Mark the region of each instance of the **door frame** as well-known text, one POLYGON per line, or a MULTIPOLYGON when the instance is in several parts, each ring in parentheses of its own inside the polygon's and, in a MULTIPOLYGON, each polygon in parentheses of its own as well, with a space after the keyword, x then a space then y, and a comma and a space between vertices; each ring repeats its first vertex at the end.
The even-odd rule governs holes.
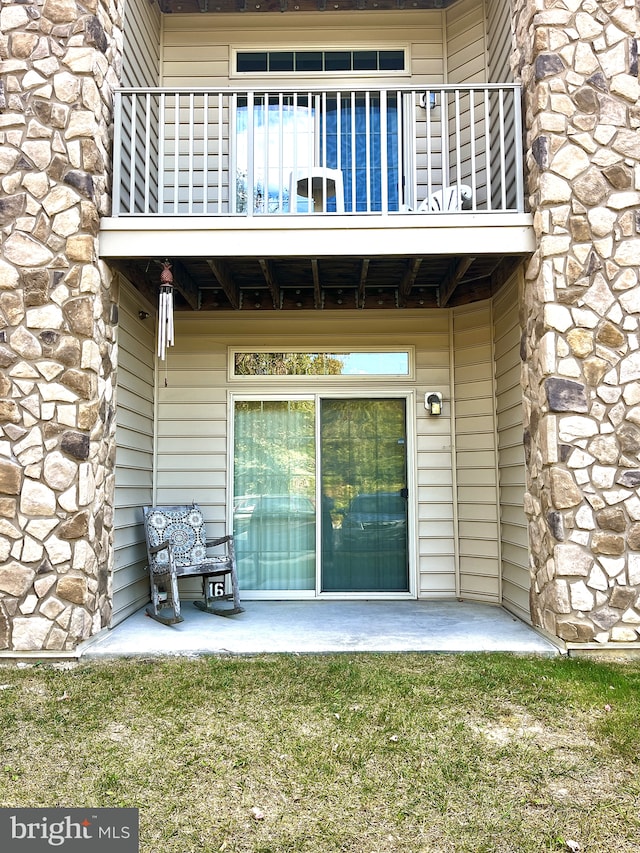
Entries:
POLYGON ((315 445, 316 449, 315 468, 316 477, 315 490, 317 507, 321 506, 320 432, 319 399, 405 399, 407 487, 409 491, 407 502, 407 535, 408 591, 398 592, 321 592, 321 514, 316 514, 316 549, 315 590, 242 590, 243 598, 247 600, 301 599, 380 600, 415 599, 419 593, 417 581, 419 561, 417 527, 417 470, 416 393, 412 387, 401 390, 391 387, 359 388, 322 388, 310 393, 295 391, 284 393, 275 388, 262 393, 234 391, 228 391, 228 467, 227 493, 230 498, 227 502, 227 529, 232 531, 233 517, 234 462, 235 432, 235 405, 237 401, 288 400, 312 400, 316 403, 315 412, 315 445))

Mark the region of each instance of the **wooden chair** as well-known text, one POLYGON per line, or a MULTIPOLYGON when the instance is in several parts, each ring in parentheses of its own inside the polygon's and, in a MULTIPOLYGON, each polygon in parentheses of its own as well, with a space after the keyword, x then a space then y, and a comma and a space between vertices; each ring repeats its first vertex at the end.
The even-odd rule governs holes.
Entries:
POLYGON ((243 612, 240 602, 233 536, 227 535, 214 539, 206 539, 204 519, 200 507, 195 503, 191 505, 145 507, 143 511, 149 566, 151 594, 151 603, 147 608, 148 615, 164 624, 175 624, 182 621, 177 579, 187 577, 201 577, 203 598, 194 602, 195 606, 202 610, 216 615, 229 616, 243 612), (219 602, 232 601, 231 606, 219 607, 219 602))

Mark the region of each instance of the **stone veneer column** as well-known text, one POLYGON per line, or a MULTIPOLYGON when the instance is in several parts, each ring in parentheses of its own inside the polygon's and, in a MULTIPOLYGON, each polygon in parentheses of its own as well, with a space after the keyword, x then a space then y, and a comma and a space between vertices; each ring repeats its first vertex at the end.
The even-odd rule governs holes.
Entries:
POLYGON ((638 642, 640 635, 640 294, 638 271, 640 263, 640 117, 637 50, 638 10, 635 0, 513 0, 515 38, 514 69, 525 90, 527 170, 538 248, 526 271, 523 305, 523 373, 528 490, 524 501, 529 521, 534 623, 568 642, 638 642))
POLYGON ((0 650, 68 650, 106 625, 110 616, 115 445, 115 331, 117 304, 108 268, 97 260, 98 218, 109 210, 108 162, 112 91, 118 82, 122 43, 121 0, 3 0, 0 9, 0 623, 0 650))

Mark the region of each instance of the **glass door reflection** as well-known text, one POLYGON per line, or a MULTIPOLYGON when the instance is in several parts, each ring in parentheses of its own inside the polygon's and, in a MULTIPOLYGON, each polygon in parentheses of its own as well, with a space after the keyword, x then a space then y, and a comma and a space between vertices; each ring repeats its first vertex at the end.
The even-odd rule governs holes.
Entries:
POLYGON ((322 592, 393 592, 408 591, 406 424, 405 399, 322 399, 320 412, 321 454, 322 551, 321 558, 322 592))

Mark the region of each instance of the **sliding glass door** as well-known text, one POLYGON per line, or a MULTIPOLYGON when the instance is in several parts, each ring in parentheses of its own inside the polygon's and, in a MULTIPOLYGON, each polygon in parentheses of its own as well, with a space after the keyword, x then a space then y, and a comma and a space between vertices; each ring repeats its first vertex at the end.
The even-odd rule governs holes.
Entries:
POLYGON ((233 525, 241 588, 254 591, 300 590, 334 593, 408 593, 406 403, 404 398, 317 398, 301 400, 261 400, 235 401, 233 525), (320 486, 316 489, 316 470, 320 486))
POLYGON ((325 592, 408 592, 406 427, 405 399, 322 399, 320 418, 322 533, 321 590, 325 592))
POLYGON ((262 590, 314 590, 316 574, 315 443, 315 404, 313 400, 288 401, 273 400, 269 401, 237 401, 235 407, 234 511, 233 524, 239 580, 243 589, 262 590))

